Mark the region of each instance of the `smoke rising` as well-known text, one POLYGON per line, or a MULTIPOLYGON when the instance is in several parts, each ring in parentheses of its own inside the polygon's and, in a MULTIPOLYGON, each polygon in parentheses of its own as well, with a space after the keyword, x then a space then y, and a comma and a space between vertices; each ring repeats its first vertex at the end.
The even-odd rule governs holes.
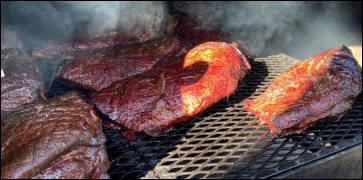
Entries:
MULTIPOLYGON (((1 23, 2 29, 5 28, 14 30, 22 42, 25 51, 30 54, 35 47, 42 46, 53 41, 66 41, 76 37, 86 35, 97 36, 109 33, 113 31, 120 32, 127 36, 145 36, 145 32, 148 32, 147 37, 158 37, 162 32, 169 18, 168 10, 165 2, 129 2, 125 1, 119 2, 99 2, 95 1, 87 2, 82 1, 78 2, 5 2, 1 1, 1 23)), ((65 62, 61 61, 44 61, 35 59, 42 73, 43 80, 46 86, 46 89, 50 88, 54 78, 54 74, 58 71, 59 67, 65 62)))
MULTIPOLYGON (((303 59, 326 49, 345 44, 362 44, 362 32, 361 15, 362 2, 250 2, 246 1, 240 2, 158 2, 99 2, 95 1, 87 2, 9 2, 1 1, 1 26, 16 30, 19 37, 22 41, 25 51, 31 54, 32 49, 50 40, 58 39, 66 41, 81 34, 92 35, 100 35, 115 30, 128 35, 139 35, 148 32, 149 36, 156 37, 162 34, 170 18, 170 10, 174 9, 187 13, 198 21, 200 25, 198 28, 212 30, 221 28, 228 32, 232 32, 233 36, 230 41, 242 41, 257 56, 265 56, 280 53, 284 53, 299 59, 303 59)), ((45 68, 57 70, 57 67, 47 67, 53 65, 45 64, 45 68)), ((43 77, 54 77, 48 73, 43 77)), ((60 66, 56 62, 54 66, 60 66)))
POLYGON ((165 2, 129 2, 125 1, 119 2, 100 2, 96 1, 86 2, 82 1, 78 2, 2 2, 1 3, 2 26, 10 26, 17 30, 18 34, 23 41, 24 46, 28 52, 36 46, 45 42, 56 39, 64 40, 68 40, 72 38, 76 35, 101 35, 113 31, 123 32, 126 35, 134 35, 147 30, 153 36, 158 36, 162 32, 162 28, 166 26, 168 15, 165 2))
POLYGON ((201 2, 174 2, 172 6, 196 18, 200 23, 200 28, 205 29, 213 29, 217 27, 221 27, 228 31, 233 32, 234 36, 233 39, 237 39, 241 40, 258 56, 264 56, 273 54, 284 53, 297 58, 302 59, 329 48, 344 44, 361 44, 361 39, 362 35, 361 30, 361 10, 357 12, 362 6, 361 2, 296 2, 252 2, 245 1, 241 2, 211 2, 207 3, 201 2), (356 25, 358 21, 360 25, 356 25))
MULTIPOLYGON (((362 24, 357 25, 357 21, 361 20, 361 11, 356 10, 362 7, 362 2, 251 2, 247 1, 239 2, 170 2, 171 7, 188 14, 195 18, 200 24, 199 28, 211 30, 220 28, 233 33, 233 39, 243 41, 256 55, 261 56, 280 53, 284 53, 299 58, 307 57, 325 49, 344 44, 361 44, 361 32, 362 24)), ((1 2, 2 16, 2 22, 17 29, 27 51, 42 42, 54 39, 66 40, 72 38, 77 31, 81 34, 102 34, 116 29, 125 34, 135 35, 147 32, 157 37, 164 29, 169 19, 168 2, 99 2, 95 1, 87 2, 81 2, 1 2)))

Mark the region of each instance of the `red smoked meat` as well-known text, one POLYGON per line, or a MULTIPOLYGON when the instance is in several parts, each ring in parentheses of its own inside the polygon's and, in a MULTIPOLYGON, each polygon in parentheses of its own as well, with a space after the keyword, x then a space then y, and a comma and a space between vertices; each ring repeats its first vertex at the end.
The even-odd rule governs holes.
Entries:
POLYGON ((92 101, 100 111, 109 117, 115 124, 123 126, 132 131, 141 132, 154 136, 160 133, 168 131, 173 125, 187 120, 199 113, 220 100, 232 94, 237 88, 239 80, 243 78, 250 67, 249 63, 244 55, 240 53, 235 44, 230 44, 222 42, 208 42, 197 46, 188 52, 186 56, 172 57, 158 66, 147 72, 115 82, 110 87, 103 90, 93 97, 92 101))
POLYGON ((315 55, 296 64, 278 76, 269 86, 264 93, 253 99, 246 102, 246 110, 253 113, 262 121, 268 124, 273 134, 282 135, 287 135, 295 133, 300 133, 323 118, 328 117, 340 118, 351 107, 355 99, 360 93, 362 89, 362 81, 361 68, 352 55, 351 51, 345 46, 340 46, 315 55))
POLYGON ((98 91, 109 86, 114 82, 130 76, 138 74, 150 69, 160 61, 175 53, 180 49, 181 45, 177 38, 168 37, 168 38, 150 41, 142 44, 133 45, 128 47, 118 47, 108 48, 101 51, 78 58, 61 68, 57 75, 60 78, 76 86, 93 91, 98 91))

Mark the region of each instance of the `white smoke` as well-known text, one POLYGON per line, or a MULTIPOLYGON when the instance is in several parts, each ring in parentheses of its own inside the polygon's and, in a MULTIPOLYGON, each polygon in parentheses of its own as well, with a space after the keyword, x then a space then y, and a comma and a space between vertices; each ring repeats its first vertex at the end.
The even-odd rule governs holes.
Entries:
MULTIPOLYGON (((298 58, 302 58, 312 55, 317 52, 342 44, 362 44, 361 24, 357 26, 353 15, 355 11, 350 11, 354 5, 361 8, 361 2, 354 3, 350 2, 289 2, 285 1, 275 2, 255 2, 245 1, 237 2, 233 1, 213 2, 171 2, 172 7, 189 14, 199 22, 199 28, 212 30, 221 28, 227 31, 233 32, 233 39, 242 41, 259 56, 281 53, 285 53, 298 58)), ((4 22, 14 27, 20 31, 20 35, 26 49, 35 47, 39 42, 54 39, 66 40, 72 38, 75 32, 84 31, 91 34, 101 34, 116 29, 126 34, 143 34, 145 30, 155 36, 164 31, 165 24, 169 21, 167 2, 129 2, 125 1, 119 2, 100 2, 94 1, 86 2, 7 2, 1 1, 2 27, 4 22)), ((361 11, 355 15, 361 17, 361 11)))
POLYGON ((20 37, 25 45, 26 49, 32 48, 37 46, 43 42, 56 39, 63 40, 68 40, 80 34, 96 35, 100 35, 114 31, 118 31, 128 35, 138 35, 146 31, 154 37, 159 36, 169 19, 165 2, 153 2, 149 1, 141 2, 133 2, 123 1, 119 2, 109 1, 111 2, 96 1, 84 2, 86 1, 58 2, 5 2, 1 1, 2 15, 2 21, 8 26, 12 26, 17 30, 20 37))
MULTIPOLYGON (((301 59, 312 55, 316 53, 332 47, 344 44, 361 44, 361 28, 354 25, 352 13, 348 8, 353 8, 351 4, 343 2, 290 2, 286 1, 272 2, 264 2, 260 1, 256 2, 244 1, 239 2, 177 2, 173 3, 173 7, 190 15, 197 18, 201 28, 206 29, 222 28, 233 33, 234 37, 231 39, 242 40, 257 56, 263 56, 273 54, 284 53, 301 59)), ((361 8, 362 4, 358 2, 355 4, 361 8)), ((361 17, 361 12, 357 15, 361 17)))
MULTIPOLYGON (((95 1, 87 2, 83 1, 61 2, 7 2, 1 1, 1 24, 2 30, 6 27, 14 30, 21 40, 25 51, 30 55, 33 48, 49 43, 60 41, 67 41, 83 35, 100 36, 115 31, 121 32, 126 35, 150 38, 160 36, 169 18, 165 2, 129 2, 125 1, 119 2, 107 2, 95 1)), ((60 61, 43 61, 35 59, 42 73, 43 81, 48 89, 53 82, 54 76, 62 62, 60 61)))
POLYGON ((72 23, 75 25, 82 28, 82 30, 87 29, 87 32, 91 34, 101 34, 107 32, 116 30, 127 35, 141 34, 141 31, 151 31, 157 35, 166 24, 167 14, 164 2, 152 2, 148 1, 142 2, 125 1, 119 2, 111 1, 113 2, 101 2, 97 1, 87 2, 82 1, 80 2, 65 2, 59 3, 55 6, 67 6, 67 14, 71 15, 72 23), (83 27, 86 23, 87 27, 83 27))

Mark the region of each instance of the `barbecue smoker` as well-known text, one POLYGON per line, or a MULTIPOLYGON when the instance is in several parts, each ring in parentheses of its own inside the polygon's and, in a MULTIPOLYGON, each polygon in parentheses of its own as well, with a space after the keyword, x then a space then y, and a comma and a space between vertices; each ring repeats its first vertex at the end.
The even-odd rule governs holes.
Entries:
MULTIPOLYGON (((242 53, 246 54, 251 69, 247 73, 245 77, 239 81, 237 89, 232 95, 219 101, 187 121, 177 124, 167 132, 152 136, 142 133, 135 134, 110 128, 109 117, 97 111, 97 116, 103 123, 102 130, 106 141, 92 146, 106 149, 109 164, 105 163, 101 169, 109 167, 107 174, 99 177, 116 179, 131 178, 154 178, 158 179, 173 178, 183 179, 196 178, 229 178, 233 179, 246 178, 284 178, 307 169, 342 156, 362 147, 362 94, 358 96, 348 113, 338 120, 330 122, 328 117, 322 120, 302 133, 285 136, 278 136, 271 134, 269 126, 265 124, 260 124, 257 117, 245 109, 245 103, 263 93, 275 78, 290 67, 299 62, 298 59, 274 50, 285 50, 292 54, 296 51, 282 45, 281 49, 268 49, 268 46, 274 46, 280 42, 268 42, 261 46, 260 41, 243 41, 246 35, 236 34, 235 27, 222 26, 226 28, 221 34, 225 35, 232 41, 237 43, 242 53)), ((60 57, 50 57, 47 53, 49 59, 36 57, 31 59, 36 63, 45 88, 36 91, 44 91, 45 95, 40 93, 38 99, 50 99, 65 95, 65 101, 72 99, 70 91, 76 91, 80 97, 74 101, 79 102, 80 107, 68 107, 72 109, 90 110, 88 104, 94 96, 92 90, 99 88, 97 84, 87 84, 87 88, 81 88, 65 83, 62 79, 66 70, 61 70, 64 65, 72 63, 73 55, 60 57), (62 74, 61 78, 55 77, 57 73, 62 74)), ((2 2, 1 9, 7 11, 2 17, 2 27, 9 26, 17 30, 25 20, 9 12, 18 5, 30 14, 34 13, 29 8, 29 4, 7 4, 2 2)), ((25 53, 30 54, 34 57, 45 55, 47 51, 34 51, 35 47, 42 47, 44 41, 52 37, 42 37, 41 42, 27 37, 33 33, 31 28, 29 31, 18 30, 19 37, 22 41, 25 53)), ((199 21, 208 15, 208 10, 199 13, 184 10, 193 7, 198 10, 204 3, 165 3, 165 13, 184 11, 199 21)), ((158 47, 158 43, 149 40, 157 34, 156 30, 139 38, 131 37, 132 43, 122 46, 131 46, 138 43, 148 43, 158 47)), ((42 8, 53 7, 56 11, 49 11, 55 13, 66 13, 68 8, 74 4, 52 4, 42 4, 42 8)), ((162 56, 166 56, 177 49, 173 39, 167 39, 166 46, 174 46, 162 56)), ((212 25, 212 30, 208 29, 212 35, 208 34, 208 38, 219 38, 212 33, 218 25, 212 25)), ((326 5, 317 3, 307 7, 320 9, 326 5)), ((201 21, 201 26, 213 21, 220 16, 201 21)), ((216 7, 216 12, 220 12, 217 4, 210 3, 205 7, 216 7)), ((187 47, 199 44, 192 39, 187 47)), ((172 25, 168 24, 164 26, 170 33, 172 25)), ((94 115, 92 111, 85 115, 91 119, 94 115)), ((150 64, 144 71, 152 69, 154 61, 150 64)), ((103 42, 105 47, 115 42, 103 42)), ((270 39, 283 42, 285 38, 270 39)), ((79 7, 79 12, 89 12, 79 7)), ((67 33, 58 36, 69 37, 67 33)), ((106 77, 103 81, 114 80, 106 77)), ((281 36, 279 31, 274 37, 281 36)), ((154 53, 160 53, 157 47, 154 53)), ((296 22, 296 26, 304 26, 296 22)), ((96 126, 94 132, 99 133, 96 126)), ((125 41, 131 40, 123 37, 125 41)), ((34 19, 39 18, 34 14, 34 19)), ((92 28, 92 23, 87 25, 92 28)), ((298 32, 292 31, 291 35, 298 32)), ((263 26, 255 26, 263 29, 263 26)), ((165 48, 161 44, 160 49, 165 48)), ((6 69, 4 76, 7 76, 6 69)), ((104 160, 104 155, 100 158, 104 160)), ((361 9, 359 13, 361 18, 361 9)))

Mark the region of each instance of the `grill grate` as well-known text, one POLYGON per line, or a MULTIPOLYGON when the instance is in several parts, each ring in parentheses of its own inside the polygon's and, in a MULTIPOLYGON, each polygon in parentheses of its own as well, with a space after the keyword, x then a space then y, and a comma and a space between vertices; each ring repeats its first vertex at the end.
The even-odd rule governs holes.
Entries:
POLYGON ((185 123, 180 124, 171 129, 169 133, 156 137, 152 137, 144 135, 139 135, 136 141, 130 143, 122 137, 119 131, 103 128, 107 139, 106 146, 111 165, 109 172, 111 178, 266 178, 278 175, 294 168, 302 166, 316 160, 331 156, 347 148, 361 143, 362 125, 362 99, 361 94, 348 114, 339 121, 328 123, 320 122, 302 134, 285 137, 276 137, 270 134, 267 125, 259 125, 256 117, 244 109, 244 100, 254 97, 262 93, 273 79, 286 69, 297 62, 297 60, 283 54, 261 58, 256 58, 251 64, 252 70, 240 84, 238 90, 231 96, 210 107, 202 114, 185 123))

